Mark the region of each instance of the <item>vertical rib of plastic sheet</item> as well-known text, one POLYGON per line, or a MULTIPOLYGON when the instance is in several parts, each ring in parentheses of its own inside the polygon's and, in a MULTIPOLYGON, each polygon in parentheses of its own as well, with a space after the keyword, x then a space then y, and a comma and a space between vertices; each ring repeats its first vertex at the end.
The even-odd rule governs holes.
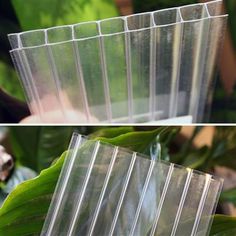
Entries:
POLYGON ((171 230, 171 236, 175 236, 177 227, 178 227, 179 222, 180 218, 185 202, 188 190, 189 190, 190 182, 193 174, 193 170, 187 169, 188 173, 185 183, 185 184, 181 198, 180 203, 179 201, 178 211, 177 211, 175 219, 174 224, 171 230))
POLYGON ((208 192, 209 194, 209 189, 211 181, 211 175, 206 174, 206 179, 204 187, 200 201, 197 212, 194 223, 192 230, 191 236, 195 236, 196 235, 200 220, 201 220, 203 209, 207 198, 208 192))
POLYGON ((112 119, 112 113, 111 104, 110 91, 108 79, 107 68, 105 51, 104 46, 104 39, 105 38, 101 37, 101 33, 100 24, 98 23, 97 25, 99 33, 98 42, 99 42, 100 60, 102 75, 103 85, 104 89, 105 101, 105 105, 107 117, 107 121, 110 123, 112 119))
POLYGON ((223 40, 227 22, 227 15, 222 15, 222 1, 212 2, 206 3, 207 9, 209 16, 209 34, 206 51, 206 54, 204 59, 205 63, 204 67, 203 74, 204 81, 201 88, 200 103, 198 108, 198 112, 197 121, 202 122, 204 118, 208 118, 210 111, 212 100, 215 77, 216 62, 220 61, 219 60, 220 50, 222 48, 223 40))
POLYGON ((26 81, 29 85, 29 87, 26 87, 27 92, 29 95, 32 91, 32 94, 34 98, 29 105, 31 111, 33 111, 33 114, 38 115, 41 120, 45 121, 43 118, 44 110, 43 106, 40 100, 40 93, 39 93, 37 85, 34 80, 31 66, 31 61, 29 61, 27 57, 27 53, 31 48, 36 47, 45 43, 45 37, 44 30, 32 30, 34 31, 30 31, 17 34, 17 38, 16 36, 14 36, 14 40, 17 48, 17 50, 12 51, 12 53, 18 51, 19 59, 17 62, 24 72, 26 77, 21 79, 26 81))
POLYGON ((82 99, 84 106, 87 119, 88 122, 92 121, 91 120, 91 114, 88 101, 88 97, 85 85, 84 77, 83 72, 81 66, 81 60, 79 51, 77 45, 76 47, 75 36, 75 30, 73 25, 72 30, 73 48, 75 64, 76 68, 76 77, 78 81, 80 89, 80 94, 81 92, 82 99))
MULTIPOLYGON (((159 219, 160 214, 169 185, 172 174, 174 169, 174 165, 170 163, 170 166, 165 165, 167 164, 158 163, 157 167, 153 173, 155 178, 156 176, 159 180, 160 178, 159 189, 155 191, 157 191, 158 197, 156 200, 155 205, 148 212, 148 221, 143 218, 144 214, 140 214, 140 217, 136 228, 134 232, 134 236, 135 235, 140 232, 142 236, 144 232, 145 234, 146 232, 144 231, 150 232, 150 235, 154 235, 159 219), (142 226, 147 224, 147 227, 143 230, 142 226)), ((152 191, 152 185, 149 186, 151 193, 152 191)), ((146 207, 144 204, 143 209, 144 213, 146 208, 146 207)), ((151 194, 150 192, 147 196, 151 194)))
POLYGON ((46 46, 45 44, 47 55, 48 61, 51 72, 51 79, 54 83, 55 91, 55 95, 57 99, 58 105, 59 103, 60 110, 62 114, 62 121, 63 123, 68 122, 68 118, 66 112, 66 108, 64 102, 62 90, 61 82, 59 78, 57 68, 56 63, 53 56, 52 50, 52 46, 48 44, 48 30, 45 31, 46 46))
POLYGON ((85 141, 81 136, 74 133, 70 142, 67 153, 65 157, 64 163, 56 186, 54 192, 52 199, 51 204, 49 208, 41 234, 42 236, 51 235, 53 234, 55 226, 55 224, 58 220, 57 218, 62 206, 63 200, 65 198, 68 196, 67 193, 68 188, 67 184, 69 183, 70 179, 70 175, 72 174, 73 166, 76 161, 78 149, 83 143, 85 141))
POLYGON ((166 119, 170 117, 176 116, 177 99, 178 91, 179 72, 180 68, 181 48, 182 31, 181 18, 179 12, 177 8, 174 8, 167 11, 160 11, 154 12, 154 22, 156 26, 154 29, 155 31, 156 53, 156 58, 155 79, 156 81, 154 89, 154 104, 153 108, 155 115, 155 120, 162 119, 166 119))
POLYGON ((193 123, 197 123, 199 114, 199 108, 201 96, 202 83, 204 82, 203 73, 204 68, 205 64, 205 60, 202 58, 206 58, 207 48, 208 42, 209 26, 209 18, 202 20, 199 26, 198 35, 199 33, 199 38, 197 42, 196 43, 196 50, 193 69, 191 90, 190 95, 190 99, 189 110, 188 114, 192 115, 193 119, 193 123))
POLYGON ((58 210, 56 216, 55 214, 55 219, 52 223, 51 229, 50 233, 45 235, 58 235, 60 234, 67 235, 74 230, 75 222, 78 220, 76 216, 79 212, 81 208, 81 204, 83 200, 86 187, 90 178, 90 175, 95 161, 99 146, 99 142, 87 141, 75 152, 74 161, 71 168, 68 179, 67 183, 65 185, 65 189, 64 193, 61 198, 59 210, 58 210), (64 219, 66 214, 66 220, 64 219))
POLYGON ((189 235, 191 235, 192 231, 196 224, 196 220, 198 220, 198 217, 201 217, 201 207, 203 203, 204 205, 204 197, 206 197, 207 189, 208 183, 209 185, 208 176, 210 175, 205 175, 194 172, 193 174, 185 201, 183 211, 182 209, 181 215, 179 219, 179 223, 176 230, 176 236, 189 235))
POLYGON ((114 232, 117 222, 120 212, 121 208, 123 204, 124 200, 130 180, 134 167, 135 161, 136 163, 137 153, 133 153, 132 156, 132 157, 126 177, 121 192, 117 205, 113 219, 111 225, 109 233, 109 236, 112 236, 114 232))
POLYGON ((112 170, 104 196, 99 213, 97 217, 97 220, 95 226, 94 225, 93 235, 109 235, 111 228, 112 223, 115 216, 115 213, 117 209, 119 198, 120 200, 121 193, 124 186, 127 181, 127 173, 130 168, 130 166, 133 166, 133 161, 132 154, 120 149, 117 155, 113 170, 112 170))
MULTIPOLYGON (((195 4, 197 5, 185 6, 180 8, 181 15, 184 22, 183 25, 183 35, 181 65, 180 73, 181 77, 179 91, 178 105, 177 115, 193 115, 188 113, 193 110, 198 103, 199 96, 201 83, 202 71, 204 60, 201 58, 204 57, 206 44, 205 43, 207 38, 208 32, 208 22, 202 19, 207 17, 207 13, 206 9, 203 4, 195 4), (190 106, 194 106, 193 108, 190 106)), ((194 121, 197 119, 193 116, 194 121)))
POLYGON ((114 147, 107 145, 100 145, 99 149, 96 155, 96 158, 93 165, 89 178, 83 191, 83 196, 82 194, 76 206, 76 211, 74 215, 70 230, 68 234, 71 235, 77 234, 82 235, 88 235, 93 218, 96 208, 99 197, 103 188, 104 182, 106 178, 106 175, 108 171, 112 156, 114 157, 114 153, 118 154, 114 147))
POLYGON ((27 75, 24 65, 22 62, 20 54, 23 51, 17 50, 13 50, 15 51, 11 51, 10 53, 12 60, 17 72, 19 77, 21 78, 20 81, 25 92, 26 96, 27 103, 32 114, 36 114, 40 116, 41 114, 39 110, 39 105, 36 103, 37 99, 35 95, 36 95, 32 90, 32 86, 29 81, 27 75))
POLYGON ((156 120, 155 116, 156 116, 155 112, 156 96, 156 58, 157 54, 156 51, 157 49, 156 38, 155 24, 154 13, 152 12, 150 17, 152 22, 149 24, 153 25, 150 30, 150 68, 149 77, 150 75, 149 82, 149 92, 150 90, 149 96, 150 94, 149 103, 150 121, 154 121, 156 120))
MULTIPOLYGON (((124 197, 122 207, 121 205, 119 216, 118 214, 117 222, 115 226, 113 235, 128 235, 131 229, 131 223, 134 219, 138 208, 141 203, 139 201, 145 196, 147 187, 149 183, 150 179, 155 163, 143 158, 137 158, 137 159, 134 165, 126 193, 124 197)), ((156 195, 152 195, 153 199, 149 199, 154 201, 156 195)))
POLYGON ((127 23, 129 31, 130 43, 130 49, 132 78, 133 108, 133 112, 134 122, 146 122, 150 120, 151 114, 149 110, 150 102, 150 58, 150 34, 151 30, 150 29, 152 22, 151 16, 150 12, 145 14, 140 14, 127 17, 127 23))
POLYGON ((99 149, 100 143, 99 141, 95 143, 95 146, 87 167, 86 174, 83 182, 80 183, 82 183, 78 197, 76 200, 74 207, 75 207, 73 211, 72 212, 71 221, 70 219, 69 228, 67 234, 71 235, 75 233, 76 226, 78 222, 79 217, 81 213, 82 204, 84 200, 87 187, 89 182, 91 178, 91 174, 93 170, 95 162, 97 158, 97 156, 99 149))
POLYGON ((75 60, 74 55, 74 42, 70 39, 72 39, 72 27, 70 26, 55 28, 48 30, 48 40, 51 45, 49 46, 52 60, 55 67, 56 75, 58 82, 60 98, 64 108, 65 116, 68 121, 72 122, 75 120, 80 122, 84 122, 88 121, 88 115, 86 112, 86 107, 84 107, 84 99, 80 82, 79 82, 75 60), (68 41, 63 43, 63 40, 68 41), (58 40, 62 43, 57 43, 58 40))
MULTIPOLYGON (((173 65, 172 71, 171 82, 170 99, 169 114, 169 118, 175 117, 178 116, 178 106, 179 106, 178 100, 181 95, 180 93, 179 95, 179 85, 180 79, 182 76, 180 73, 180 68, 182 63, 181 58, 182 54, 183 32, 183 27, 182 23, 180 23, 176 25, 173 34, 174 32, 173 44, 172 67, 173 65)), ((183 104, 180 104, 181 108, 183 104)), ((181 17, 180 15, 180 19, 181 21, 181 17)))
MULTIPOLYGON (((149 167, 144 176, 145 182, 141 185, 144 187, 140 188, 143 190, 138 194, 136 195, 134 194, 132 198, 135 199, 134 195, 135 196, 140 196, 136 199, 140 201, 136 202, 138 203, 134 210, 135 210, 135 214, 133 215, 132 219, 128 219, 128 222, 132 222, 133 223, 129 226, 131 230, 126 233, 130 232, 129 233, 129 235, 133 235, 135 229, 139 218, 144 201, 148 188, 151 178, 155 165, 156 164, 154 160, 152 160, 149 165, 149 167)), ((155 195, 154 194, 150 197, 154 197, 155 200, 151 199, 150 198, 150 202, 154 202, 157 199, 155 195)), ((137 186, 138 186, 140 182, 140 178, 138 175, 138 182, 137 186)), ((142 162, 142 166, 143 168, 143 164, 142 162)), ((127 208, 128 209, 129 209, 128 205, 127 208)), ((128 199, 130 198, 128 197, 127 197, 128 199)), ((123 230, 123 227, 122 228, 123 230)))
MULTIPOLYGON (((39 112, 38 114, 42 121, 45 121, 43 116, 44 110, 43 104, 41 102, 40 93, 37 86, 36 82, 33 77, 33 72, 32 72, 30 64, 27 58, 27 49, 20 49, 18 50, 19 56, 19 61, 18 63, 22 64, 22 68, 26 69, 25 70, 25 74, 32 90, 33 95, 34 93, 35 99, 29 105, 33 111, 38 112, 39 112)), ((30 93, 29 89, 27 92, 30 93)))
POLYGON ((60 120, 64 121, 64 115, 61 109, 61 105, 58 99, 58 90, 52 77, 52 73, 51 68, 48 57, 47 46, 39 46, 41 47, 28 48, 24 49, 24 62, 26 67, 29 67, 31 74, 31 80, 34 87, 37 92, 39 99, 40 105, 42 108, 42 117, 43 121, 47 122, 51 120, 51 115, 54 116, 54 115, 60 120))
POLYGON ((127 84, 126 80, 127 68, 125 54, 125 43, 124 24, 124 20, 121 18, 111 18, 113 19, 104 20, 100 22, 101 37, 103 43, 104 55, 107 73, 111 106, 112 116, 112 121, 128 122, 128 103, 127 84))
POLYGON ((184 190, 185 182, 188 176, 188 172, 187 169, 180 167, 175 167, 172 174, 168 188, 166 194, 162 207, 156 227, 155 234, 153 235, 157 235, 168 236, 171 234, 171 230, 174 225, 176 215, 177 215, 179 204, 181 200, 182 194, 184 190), (162 223, 165 222, 165 224, 162 223))
POLYGON ((98 35, 99 35, 96 22, 88 22, 90 23, 79 24, 74 26, 75 46, 78 50, 77 52, 81 59, 81 63, 80 67, 82 71, 89 107, 92 116, 98 120, 103 122, 108 120, 107 108, 106 103, 105 93, 104 89, 103 76, 100 54, 100 44, 98 35))
MULTIPOLYGON (((41 95, 48 89, 44 89, 47 88, 41 80, 45 79, 44 76, 48 77, 47 78, 47 85, 53 84, 53 80, 51 79, 52 75, 50 71, 50 60, 47 53, 43 52, 46 46, 45 45, 47 42, 47 35, 45 30, 33 30, 31 31, 27 31, 19 34, 18 44, 20 49, 22 50, 22 60, 29 75, 29 79, 31 80, 33 89, 36 92, 40 109, 41 116, 44 121, 50 121, 50 116, 47 112, 54 108, 56 103, 58 102, 58 98, 57 94, 57 89, 55 90, 48 91, 46 96, 44 97, 41 95)), ((56 105, 55 111, 55 115, 60 116, 59 120, 64 122, 64 117, 63 112, 60 112, 61 108, 60 101, 57 107, 56 105)))
POLYGON ((132 72, 131 47, 131 36, 129 31, 128 26, 127 18, 125 18, 125 54, 127 70, 126 78, 127 80, 127 84, 128 102, 128 118, 129 122, 133 122, 134 105, 133 104, 133 85, 132 72))
POLYGON ((102 187, 96 207, 95 212, 94 210, 93 216, 91 220, 91 223, 88 230, 88 235, 91 236, 93 235, 94 228, 98 219, 98 214, 102 207, 102 203, 104 199, 105 193, 108 186, 108 185, 111 175, 116 159, 118 152, 118 147, 117 147, 113 149, 115 150, 114 151, 112 155, 112 156, 108 169, 104 182, 103 186, 102 187))
POLYGON ((223 180, 217 179, 211 179, 211 180, 208 192, 204 206, 202 213, 201 219, 200 219, 198 227, 196 233, 196 235, 206 235, 206 236, 210 234, 210 231, 213 220, 213 215, 215 212, 217 204, 219 199, 223 184, 223 180))

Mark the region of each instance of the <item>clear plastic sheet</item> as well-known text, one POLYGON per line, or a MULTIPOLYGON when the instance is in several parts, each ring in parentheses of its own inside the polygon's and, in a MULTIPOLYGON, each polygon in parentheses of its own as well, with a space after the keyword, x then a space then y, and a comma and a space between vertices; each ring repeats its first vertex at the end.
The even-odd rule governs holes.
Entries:
POLYGON ((105 236, 110 235, 137 235, 185 236, 208 235, 219 196, 222 188, 223 180, 216 178, 209 174, 202 173, 153 158, 118 147, 106 144, 99 141, 88 140, 78 134, 74 134, 58 181, 42 231, 40 236, 73 235, 101 235, 105 236))
POLYGON ((10 34, 9 38, 12 48, 10 52, 26 93, 29 106, 32 113, 39 116, 43 123, 53 121, 53 116, 57 116, 60 122, 96 123, 100 122, 113 123, 138 123, 151 122, 185 116, 192 116, 194 122, 202 122, 205 107, 211 103, 211 94, 213 90, 215 64, 224 33, 227 16, 222 13, 222 0, 218 0, 210 2, 120 17, 81 23, 74 25, 60 26, 46 29, 10 34))

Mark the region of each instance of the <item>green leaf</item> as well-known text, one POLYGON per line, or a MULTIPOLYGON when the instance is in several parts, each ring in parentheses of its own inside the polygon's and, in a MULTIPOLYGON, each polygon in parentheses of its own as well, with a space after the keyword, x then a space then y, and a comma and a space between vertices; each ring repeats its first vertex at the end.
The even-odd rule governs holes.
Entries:
POLYGON ((22 184, 18 185, 16 189, 11 192, 0 209, 0 235, 10 236, 15 235, 32 235, 34 234, 39 235, 49 206, 50 205, 51 197, 55 188, 56 184, 65 157, 64 153, 59 160, 55 164, 49 168, 41 172, 39 176, 34 179, 27 181, 23 182, 22 184))
POLYGON ((206 162, 209 156, 209 148, 206 146, 205 146, 201 148, 191 152, 187 155, 186 156, 183 162, 181 162, 181 164, 190 168, 195 169, 199 169, 203 170, 203 168, 206 168, 206 162))
POLYGON ((230 202, 234 204, 236 207, 236 188, 234 188, 223 192, 221 195, 220 200, 223 201, 230 202))
POLYGON ((221 155, 220 155, 210 161, 212 161, 212 166, 216 166, 217 165, 227 167, 231 169, 236 170, 236 157, 235 159, 236 151, 236 147, 234 148, 226 151, 221 155))
POLYGON ((72 24, 84 21, 96 20, 111 17, 117 16, 118 13, 113 0, 99 0, 101 1, 93 0, 68 0, 64 1, 60 0, 50 0, 50 2, 47 0, 27 0, 26 4, 24 0, 12 0, 13 5, 23 30, 27 30, 34 29, 50 27, 58 25, 68 24, 72 24))
POLYGON ((161 142, 167 138, 168 136, 168 139, 171 131, 172 133, 174 129, 176 133, 178 129, 179 128, 167 127, 162 127, 151 131, 145 131, 126 133, 118 136, 114 138, 105 138, 101 137, 97 138, 96 139, 115 145, 125 147, 131 150, 138 152, 145 152, 152 142, 156 139, 157 135, 161 135, 160 140, 161 142))
POLYGON ((88 136, 92 139, 96 138, 97 137, 113 138, 126 133, 133 132, 134 130, 134 128, 132 127, 128 127, 124 126, 126 127, 112 127, 100 129, 99 130, 95 132, 88 136))
POLYGON ((23 127, 17 126, 19 127, 10 127, 10 135, 12 147, 14 155, 19 163, 32 169, 39 171, 49 166, 53 161, 57 157, 67 148, 71 135, 73 131, 73 127, 59 127, 41 126, 23 127))
MULTIPOLYGON (((17 186, 15 190, 11 193, 9 195, 0 209, 0 235, 8 236, 39 235, 50 203, 51 197, 54 191, 57 180, 66 154, 63 154, 54 165, 43 171, 41 173, 37 178, 27 181, 17 186)), ((127 133, 111 139, 105 138, 99 138, 103 141, 112 144, 130 148, 136 151, 141 151, 146 149, 159 133, 162 137, 168 137, 173 128, 160 128, 154 131, 134 132, 127 133)))
POLYGON ((234 217, 227 216, 223 215, 216 215, 214 218, 213 224, 211 229, 210 236, 231 236, 236 235, 236 218, 234 217))
POLYGON ((205 147, 203 149, 197 150, 194 147, 194 141, 196 137, 202 129, 202 127, 196 127, 193 132, 191 136, 186 141, 182 143, 177 153, 171 155, 171 162, 190 167, 191 166, 193 167, 191 168, 196 168, 202 165, 205 159, 205 156, 203 159, 202 155, 203 155, 205 151, 207 151, 205 147))
POLYGON ((214 136, 213 145, 219 146, 217 145, 221 144, 222 146, 221 150, 222 149, 224 151, 228 149, 228 150, 236 147, 235 138, 236 140, 236 127, 216 127, 216 131, 214 136))
POLYGON ((236 153, 236 145, 235 141, 236 137, 236 127, 217 127, 212 146, 212 155, 209 161, 212 167, 213 166, 218 165, 230 168, 236 170, 236 161, 235 157, 236 153))

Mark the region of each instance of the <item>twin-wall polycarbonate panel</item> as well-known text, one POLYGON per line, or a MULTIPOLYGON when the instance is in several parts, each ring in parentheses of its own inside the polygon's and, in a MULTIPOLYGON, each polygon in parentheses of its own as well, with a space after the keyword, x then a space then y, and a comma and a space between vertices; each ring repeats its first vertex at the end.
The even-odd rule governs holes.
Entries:
POLYGON ((109 235, 140 235, 183 236, 208 235, 212 223, 212 219, 222 186, 222 180, 207 174, 195 171, 191 169, 158 160, 151 160, 147 156, 97 141, 88 140, 80 135, 74 134, 52 200, 41 235, 82 235, 100 235, 104 236, 109 235))
POLYGON ((150 122, 184 116, 192 116, 194 122, 201 122, 205 106, 211 103, 211 97, 215 64, 224 33, 227 15, 222 14, 222 0, 218 0, 210 2, 180 7, 102 20, 24 32, 8 35, 12 47, 11 54, 26 93, 29 106, 32 113, 39 116, 43 122, 53 121, 53 117, 57 115, 59 122, 77 122, 86 123, 107 122, 111 123, 150 122))

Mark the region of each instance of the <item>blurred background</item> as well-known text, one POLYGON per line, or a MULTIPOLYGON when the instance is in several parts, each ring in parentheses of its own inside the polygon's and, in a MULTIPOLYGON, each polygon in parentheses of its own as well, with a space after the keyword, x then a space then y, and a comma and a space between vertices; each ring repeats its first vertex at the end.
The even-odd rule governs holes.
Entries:
MULTIPOLYGON (((0 0, 0 122, 5 123, 18 122, 30 114, 25 101, 23 90, 13 67, 9 53, 10 47, 7 37, 8 33, 16 32, 59 25, 77 23, 83 21, 96 20, 120 15, 124 15, 154 10, 199 2, 196 0, 181 0, 179 1, 171 0, 102 0, 98 1, 94 0, 62 0, 43 0, 39 1, 35 0, 28 0, 27 3, 22 0, 0 0)), ((228 27, 221 54, 218 64, 219 71, 213 100, 211 116, 209 122, 224 123, 236 123, 236 0, 225 0, 225 10, 229 15, 228 27)))
MULTIPOLYGON (((223 189, 217 209, 217 214, 224 214, 224 217, 231 216, 231 219, 224 219, 223 224, 217 227, 217 219, 213 227, 213 231, 217 233, 221 232, 223 234, 210 234, 213 235, 235 235, 228 232, 236 232, 236 217, 236 205, 236 127, 195 127, 191 126, 181 127, 71 127, 29 126, 25 127, 19 126, 17 127, 0 127, 0 217, 4 212, 13 211, 13 217, 9 218, 9 222, 15 222, 14 214, 22 214, 25 218, 29 214, 35 214, 25 211, 20 212, 16 205, 19 200, 21 205, 28 201, 28 204, 37 204, 39 197, 44 198, 50 203, 49 193, 52 194, 60 171, 58 161, 62 160, 63 156, 59 158, 63 152, 67 149, 72 133, 75 131, 88 136, 92 139, 98 138, 108 143, 121 146, 146 154, 148 159, 157 142, 161 144, 161 159, 167 161, 212 174, 225 180, 223 189), (8 200, 1 210, 1 205, 9 193, 11 193, 21 182, 36 177, 41 171, 41 177, 37 177, 33 182, 27 182, 16 190, 8 200), (33 203, 31 198, 35 199, 33 203)), ((43 213, 47 212, 48 205, 41 209, 43 213)), ((2 227, 8 223, 3 221, 0 225, 0 232, 2 227)), ((38 206, 35 206, 36 211, 41 211, 38 206)))

